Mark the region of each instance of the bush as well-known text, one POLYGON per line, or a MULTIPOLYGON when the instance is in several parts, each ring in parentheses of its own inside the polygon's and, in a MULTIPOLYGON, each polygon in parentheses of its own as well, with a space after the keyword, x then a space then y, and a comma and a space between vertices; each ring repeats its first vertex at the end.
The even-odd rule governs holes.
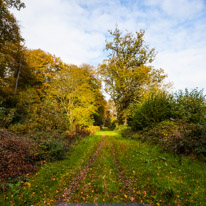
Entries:
POLYGON ((175 121, 164 121, 160 123, 155 125, 152 129, 148 128, 143 131, 137 133, 137 134, 133 135, 133 138, 139 139, 143 141, 148 141, 154 144, 159 144, 163 149, 163 150, 177 154, 185 154, 187 155, 194 154, 198 156, 202 156, 206 157, 206 127, 202 125, 198 124, 191 123, 187 123, 181 120, 177 120, 175 121))
POLYGON ((87 126, 89 127, 85 127, 81 129, 80 136, 87 136, 91 134, 94 134, 100 130, 100 126, 87 126))
POLYGON ((16 109, 12 108, 14 109, 8 109, 4 106, 2 102, 0 100, 0 128, 8 127, 9 125, 12 121, 15 115, 15 113, 16 109))
POLYGON ((132 118, 131 125, 134 130, 142 129, 146 127, 151 127, 160 122, 171 119, 181 119, 189 123, 202 124, 203 126, 206 122, 206 100, 202 90, 198 91, 197 89, 193 89, 190 93, 187 88, 185 91, 181 91, 181 90, 173 95, 169 94, 165 92, 161 92, 154 94, 152 94, 141 104, 136 105, 136 110, 135 108, 134 114, 132 118))
POLYGON ((23 175, 27 173, 33 172, 36 168, 34 164, 35 158, 34 151, 36 147, 36 144, 32 141, 22 137, 19 137, 10 132, 1 130, 0 133, 0 179, 6 179, 10 177, 15 177, 23 175))
POLYGON ((172 95, 168 94, 165 92, 160 92, 156 94, 152 93, 142 104, 138 104, 135 109, 131 124, 132 128, 136 130, 145 128, 146 127, 150 126, 150 127, 154 124, 169 119, 174 116, 174 99, 172 95))
POLYGON ((116 130, 114 131, 118 131, 123 137, 127 137, 127 138, 131 135, 132 131, 131 127, 124 125, 120 125, 114 129, 116 130))
POLYGON ((57 139, 53 137, 49 137, 51 138, 38 140, 38 152, 36 155, 37 160, 43 160, 50 161, 61 160, 65 158, 67 150, 66 143, 61 139, 57 139))
POLYGON ((10 125, 8 129, 10 130, 8 131, 11 131, 19 135, 21 135, 25 134, 29 132, 29 129, 28 124, 15 123, 17 124, 10 125))
POLYGON ((206 102, 205 95, 203 95, 203 90, 198 91, 197 89, 193 89, 193 90, 189 92, 186 88, 184 92, 181 90, 178 92, 174 94, 174 96, 176 100, 175 109, 176 113, 175 117, 179 119, 182 119, 187 122, 192 123, 197 123, 204 124, 206 121, 206 102))

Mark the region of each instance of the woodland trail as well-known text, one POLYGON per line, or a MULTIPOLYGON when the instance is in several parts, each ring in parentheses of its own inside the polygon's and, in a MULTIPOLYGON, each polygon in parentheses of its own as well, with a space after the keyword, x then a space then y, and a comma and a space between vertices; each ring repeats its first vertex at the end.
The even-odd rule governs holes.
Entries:
MULTIPOLYGON (((165 157, 154 149, 136 141, 122 138, 115 131, 104 131, 102 139, 92 157, 88 162, 88 164, 80 171, 78 175, 73 178, 70 184, 60 197, 56 203, 56 205, 61 206, 71 204, 86 204, 90 203, 97 204, 118 204, 147 205, 181 205, 181 198, 179 195, 175 195, 175 187, 181 187, 185 177, 181 174, 178 174, 177 180, 174 179, 173 174, 175 166, 170 164, 166 157, 165 157)), ((185 187, 183 193, 188 197, 188 204, 190 200, 189 197, 190 189, 185 187)))
POLYGON ((159 148, 142 142, 121 137, 116 131, 102 131, 94 135, 76 141, 72 146, 67 158, 64 160, 46 164, 25 183, 24 181, 20 186, 16 185, 11 192, 0 198, 0 205, 15 205, 19 206, 26 205, 54 205, 58 206, 91 204, 94 205, 126 204, 139 205, 197 205, 204 206, 206 201, 206 182, 205 163, 201 163, 193 160, 187 157, 182 157, 182 162, 180 166, 178 158, 168 153, 161 152, 159 148))
POLYGON ((102 139, 102 140, 99 144, 97 149, 94 155, 90 160, 88 164, 80 171, 77 177, 74 177, 70 185, 68 189, 67 187, 63 194, 59 199, 56 205, 62 205, 64 203, 69 201, 72 195, 78 188, 79 182, 86 178, 87 173, 90 168, 92 164, 96 159, 102 147, 104 140, 104 133, 102 139))
POLYGON ((102 133, 102 140, 99 144, 93 156, 90 160, 88 164, 74 177, 64 192, 57 201, 56 205, 61 206, 73 203, 98 203, 100 200, 102 204, 103 203, 129 202, 132 203, 138 202, 139 203, 144 201, 139 198, 140 191, 137 188, 135 183, 125 173, 118 160, 117 155, 118 157, 117 143, 121 144, 121 141, 117 139, 115 133, 109 132, 107 131, 102 133))

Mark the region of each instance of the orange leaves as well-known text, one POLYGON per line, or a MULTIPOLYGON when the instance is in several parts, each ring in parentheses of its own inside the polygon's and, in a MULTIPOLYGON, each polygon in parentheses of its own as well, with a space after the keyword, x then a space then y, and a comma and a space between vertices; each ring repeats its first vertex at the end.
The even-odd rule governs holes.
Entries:
POLYGON ((27 182, 23 185, 30 187, 31 187, 31 184, 28 182, 27 182))

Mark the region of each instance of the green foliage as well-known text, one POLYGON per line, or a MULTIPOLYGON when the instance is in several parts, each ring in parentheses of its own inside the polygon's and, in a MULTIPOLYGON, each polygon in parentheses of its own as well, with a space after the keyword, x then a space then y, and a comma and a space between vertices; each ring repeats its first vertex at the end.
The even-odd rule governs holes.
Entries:
POLYGON ((41 140, 38 145, 39 149, 39 150, 38 154, 36 156, 38 160, 43 160, 50 161, 61 160, 65 158, 66 156, 67 151, 65 147, 65 142, 63 140, 54 138, 47 138, 49 139, 41 140))
POLYGON ((181 120, 169 121, 167 120, 155 125, 151 128, 144 128, 144 130, 134 133, 130 133, 130 134, 125 132, 124 136, 129 137, 143 141, 147 141, 153 144, 159 144, 164 151, 171 152, 175 154, 179 154, 194 155, 199 158, 203 158, 205 161, 206 155, 206 126, 198 124, 191 123, 187 123, 181 120))
POLYGON ((59 104, 57 100, 53 99, 46 98, 39 104, 32 108, 34 109, 32 113, 30 114, 31 118, 29 120, 30 124, 29 126, 31 130, 33 130, 32 129, 41 131, 41 130, 45 131, 54 130, 67 130, 69 125, 68 124, 68 120, 62 108, 59 104))
MULTIPOLYGON (((101 151, 87 171, 86 175, 78 183, 78 189, 73 191, 72 197, 69 201, 69 204, 92 203, 98 204, 104 202, 105 204, 118 203, 133 204, 137 202, 153 205, 205 205, 205 199, 204 195, 206 190, 206 184, 205 163, 186 157, 182 157, 182 164, 179 164, 179 160, 173 154, 160 152, 158 146, 152 146, 146 143, 123 138, 114 131, 104 131, 104 142, 102 146, 101 151)), ((63 194, 70 182, 80 174, 89 163, 94 155, 102 138, 102 132, 97 135, 78 140, 78 144, 74 144, 69 158, 61 161, 44 164, 35 175, 27 176, 15 184, 10 185, 11 190, 0 195, 0 204, 5 206, 10 205, 55 205, 58 198, 63 194)))
POLYGON ((116 131, 122 135, 123 137, 127 136, 128 138, 128 133, 129 135, 132 131, 132 128, 128 126, 124 125, 120 125, 116 127, 115 130, 116 131))
POLYGON ((131 112, 130 107, 135 103, 140 100, 141 96, 149 89, 155 87, 159 87, 162 81, 166 76, 162 70, 156 70, 149 66, 146 66, 147 63, 151 63, 153 61, 155 54, 154 49, 149 49, 144 43, 144 31, 136 32, 136 36, 134 36, 130 33, 123 35, 117 28, 113 31, 109 31, 113 38, 112 42, 108 42, 106 45, 106 49, 110 51, 109 58, 105 60, 99 67, 99 72, 104 82, 106 87, 106 91, 111 97, 114 102, 117 109, 118 121, 121 124, 124 120, 125 124, 126 124, 131 112))
POLYGON ((186 90, 184 91, 181 90, 174 94, 174 98, 176 99, 176 106, 175 104, 176 116, 177 118, 182 119, 187 122, 204 124, 206 121, 206 97, 203 93, 203 90, 198 91, 198 89, 194 89, 190 91, 188 89, 184 89, 186 90))
POLYGON ((14 124, 13 124, 8 127, 9 131, 11 131, 15 133, 16 134, 21 135, 28 134, 29 133, 29 129, 28 125, 24 123, 25 124, 23 124, 19 122, 14 124))
POLYGON ((16 108, 15 110, 15 108, 11 109, 7 109, 7 108, 3 106, 2 102, 0 100, 0 128, 8 127, 9 125, 12 121, 15 115, 16 108))
POLYGON ((164 92, 160 92, 156 93, 152 93, 147 99, 145 99, 143 103, 136 106, 131 124, 134 130, 142 129, 145 127, 151 126, 156 123, 158 123, 164 120, 174 117, 174 112, 175 112, 174 108, 175 102, 173 96, 164 92))
POLYGON ((131 123, 132 127, 136 130, 145 128, 146 127, 151 127, 155 124, 165 120, 169 120, 171 118, 184 120, 185 122, 192 123, 204 124, 206 121, 206 100, 202 90, 198 91, 197 89, 194 89, 189 92, 187 88, 185 91, 186 92, 180 91, 174 94, 173 95, 165 92, 161 92, 153 93, 143 101, 143 103, 136 105, 136 109, 133 111, 134 113, 131 123))

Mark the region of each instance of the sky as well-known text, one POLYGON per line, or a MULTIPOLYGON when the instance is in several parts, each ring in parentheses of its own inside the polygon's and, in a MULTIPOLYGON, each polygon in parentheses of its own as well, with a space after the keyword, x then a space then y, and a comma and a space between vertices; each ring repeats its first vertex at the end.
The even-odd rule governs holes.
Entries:
POLYGON ((27 47, 31 49, 42 49, 61 58, 65 63, 80 65, 84 63, 90 64, 96 67, 108 56, 104 50, 105 46, 105 40, 111 38, 107 30, 114 30, 117 24, 120 30, 124 32, 137 32, 141 29, 145 29, 145 43, 151 48, 155 48, 157 53, 156 59, 151 65, 157 68, 162 68, 168 76, 168 81, 173 82, 173 90, 177 90, 186 88, 190 89, 195 88, 203 89, 206 94, 206 0, 22 0, 26 4, 26 8, 19 11, 12 11, 20 24, 21 32, 27 47))

